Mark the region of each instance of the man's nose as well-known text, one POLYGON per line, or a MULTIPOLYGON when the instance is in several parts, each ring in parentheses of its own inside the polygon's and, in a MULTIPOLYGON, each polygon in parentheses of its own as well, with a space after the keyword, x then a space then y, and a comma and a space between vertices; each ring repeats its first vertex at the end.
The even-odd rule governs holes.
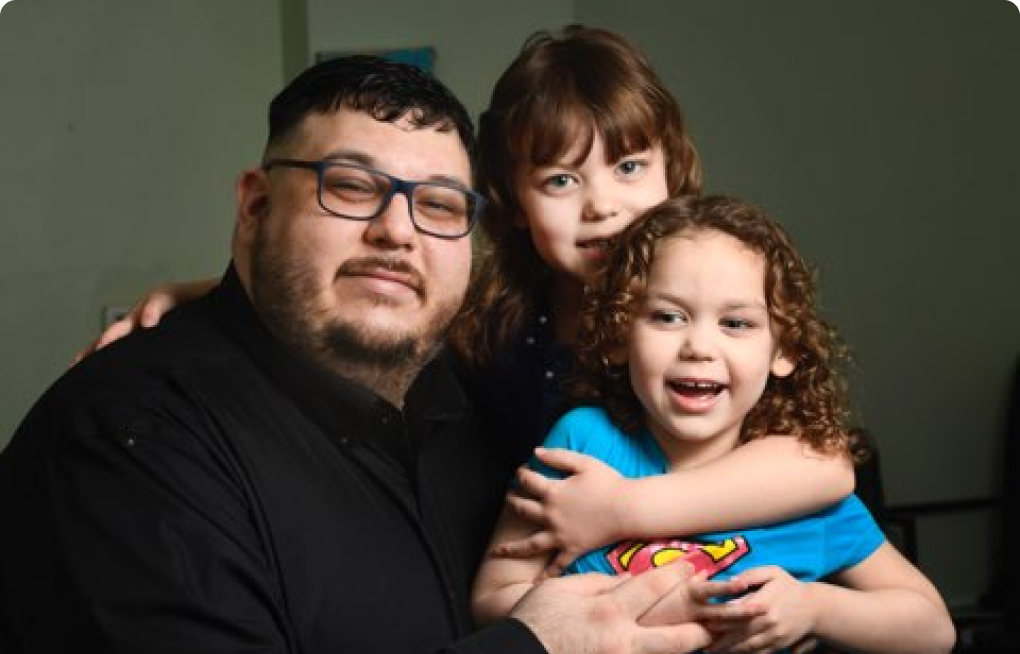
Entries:
POLYGON ((417 237, 417 232, 413 222, 411 197, 402 190, 393 195, 380 214, 370 221, 366 229, 366 237, 371 243, 395 247, 411 247, 417 237))

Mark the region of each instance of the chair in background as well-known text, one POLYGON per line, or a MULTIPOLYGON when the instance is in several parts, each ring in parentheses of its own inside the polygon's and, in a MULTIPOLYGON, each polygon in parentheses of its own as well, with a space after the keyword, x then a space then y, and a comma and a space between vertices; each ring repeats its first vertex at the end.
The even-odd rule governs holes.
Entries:
POLYGON ((998 510, 998 534, 993 543, 991 580, 989 586, 973 607, 953 609, 953 619, 957 629, 956 654, 1015 654, 1020 651, 1020 642, 1009 630, 1020 621, 1020 564, 1006 539, 1011 521, 1020 516, 1020 358, 1017 359, 1009 390, 1002 462, 1002 489, 1000 497, 917 503, 891 506, 886 502, 880 459, 880 451, 873 436, 864 429, 861 433, 871 452, 871 456, 855 470, 857 481, 857 493, 882 527, 890 541, 914 564, 918 563, 918 543, 917 520, 921 517, 982 510, 998 510))

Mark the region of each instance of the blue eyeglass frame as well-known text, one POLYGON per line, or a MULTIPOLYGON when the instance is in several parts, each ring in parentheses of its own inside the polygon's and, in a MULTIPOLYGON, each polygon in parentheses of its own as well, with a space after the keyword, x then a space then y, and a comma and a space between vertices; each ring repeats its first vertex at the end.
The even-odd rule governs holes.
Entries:
POLYGON ((408 201, 409 215, 416 231, 434 237, 447 240, 456 240, 468 235, 477 223, 482 210, 487 202, 483 196, 473 190, 452 184, 430 181, 409 181, 370 167, 344 161, 324 160, 304 160, 285 158, 274 158, 263 163, 261 167, 265 172, 275 167, 285 167, 312 170, 318 174, 317 197, 320 208, 330 214, 340 218, 358 221, 372 221, 387 209, 396 193, 403 194, 408 201), (341 166, 359 170, 386 178, 390 183, 390 187, 376 212, 369 216, 357 217, 339 213, 327 207, 323 201, 322 196, 325 170, 334 166, 341 166), (419 186, 438 186, 463 192, 473 200, 473 209, 468 218, 467 226, 463 232, 455 235, 437 233, 424 228, 419 225, 413 210, 413 192, 419 186))

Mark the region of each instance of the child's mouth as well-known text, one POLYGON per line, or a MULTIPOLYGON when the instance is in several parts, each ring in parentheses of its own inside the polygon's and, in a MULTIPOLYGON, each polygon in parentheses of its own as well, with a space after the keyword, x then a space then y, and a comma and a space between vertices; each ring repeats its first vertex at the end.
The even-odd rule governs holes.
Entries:
POLYGON ((728 387, 728 385, 707 380, 687 379, 667 381, 668 388, 672 394, 674 405, 683 412, 698 415, 705 414, 712 411, 721 395, 728 387))
POLYGON ((612 246, 612 241, 609 239, 592 239, 590 240, 582 241, 578 243, 578 247, 583 250, 585 250, 602 255, 606 254, 612 246))
POLYGON ((726 385, 712 381, 696 380, 679 380, 668 382, 669 387, 677 394, 688 397, 709 397, 717 395, 725 389, 726 385))

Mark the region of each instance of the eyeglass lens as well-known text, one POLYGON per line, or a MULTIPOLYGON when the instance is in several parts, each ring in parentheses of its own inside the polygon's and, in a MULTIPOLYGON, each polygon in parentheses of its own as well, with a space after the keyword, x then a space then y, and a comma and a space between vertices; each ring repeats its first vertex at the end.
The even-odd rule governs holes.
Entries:
MULTIPOLYGON (((351 218, 364 219, 372 218, 380 213, 385 202, 392 199, 393 182, 386 176, 356 167, 339 164, 324 167, 322 181, 322 201, 325 208, 334 213, 351 218)), ((457 236, 466 232, 471 222, 474 209, 474 199, 464 190, 427 182, 417 182, 412 184, 411 197, 412 218, 419 229, 437 234, 457 236)))

